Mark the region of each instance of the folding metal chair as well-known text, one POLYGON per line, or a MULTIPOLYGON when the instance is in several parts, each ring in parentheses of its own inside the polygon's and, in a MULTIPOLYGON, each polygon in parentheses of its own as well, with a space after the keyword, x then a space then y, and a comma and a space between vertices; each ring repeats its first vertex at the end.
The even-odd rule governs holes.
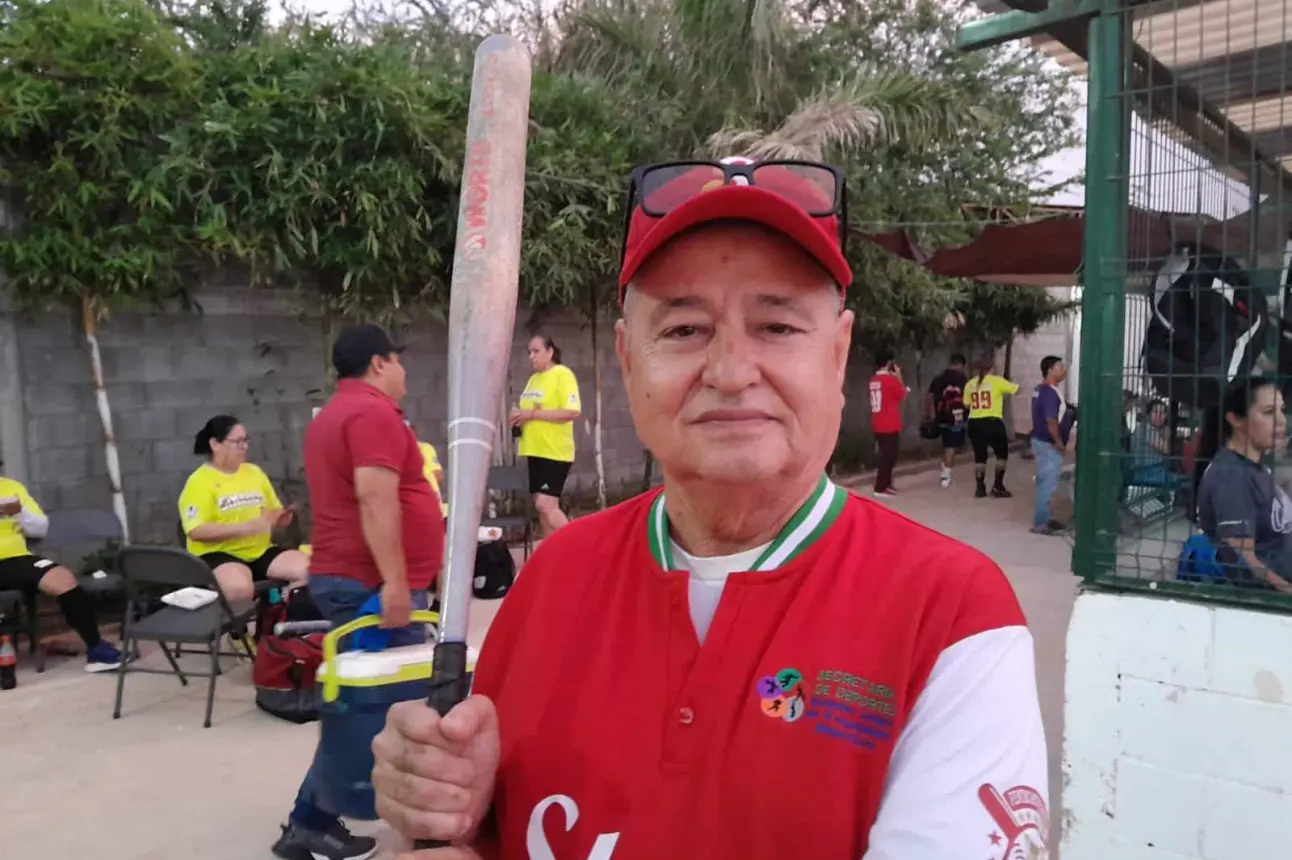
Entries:
MULTIPOLYGON (((65 509, 47 513, 49 524, 48 531, 43 538, 28 540, 33 553, 54 555, 50 551, 72 547, 98 545, 123 539, 123 531, 120 521, 113 512, 97 509, 65 509)), ((39 591, 34 590, 24 595, 25 624, 30 643, 30 650, 38 673, 45 671, 45 649, 41 647, 38 627, 39 609, 38 605, 39 591)), ((107 573, 103 576, 78 576, 77 581, 84 591, 94 598, 121 592, 124 582, 119 574, 107 573)))
POLYGON ((126 654, 138 653, 139 642, 157 642, 170 665, 170 671, 141 667, 137 661, 124 661, 119 670, 113 718, 120 718, 126 673, 175 674, 186 687, 189 675, 209 678, 204 727, 210 727, 216 681, 221 674, 220 656, 250 657, 254 652, 247 629, 256 612, 254 601, 232 603, 227 599, 213 573, 203 561, 181 550, 171 548, 130 546, 122 549, 118 557, 118 567, 125 581, 129 607, 136 607, 149 595, 192 586, 216 592, 216 600, 196 610, 167 606, 136 619, 132 610, 127 612, 122 634, 126 654), (208 672, 183 671, 166 643, 204 645, 211 661, 208 672), (227 633, 247 652, 221 652, 220 643, 227 633))
MULTIPOLYGON (((512 495, 512 506, 523 506, 528 495, 528 474, 523 468, 516 466, 493 466, 488 473, 486 488, 488 492, 495 492, 512 495)), ((523 555, 526 560, 532 549, 532 526, 530 518, 525 512, 519 515, 513 514, 491 518, 487 517, 482 518, 481 526, 502 528, 504 532, 520 530, 523 535, 523 555)))

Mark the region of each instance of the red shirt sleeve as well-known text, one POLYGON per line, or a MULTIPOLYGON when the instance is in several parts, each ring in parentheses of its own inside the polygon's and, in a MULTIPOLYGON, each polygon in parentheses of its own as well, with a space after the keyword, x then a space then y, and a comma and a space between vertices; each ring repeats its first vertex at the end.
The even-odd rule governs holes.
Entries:
POLYGON ((884 384, 888 390, 886 394, 892 397, 892 402, 896 403, 904 400, 907 393, 905 384, 895 376, 889 375, 884 376, 884 384))
POLYGON ((407 446, 411 433, 393 409, 378 409, 366 409, 352 418, 345 427, 345 440, 355 468, 366 467, 381 467, 402 473, 407 454, 407 446))

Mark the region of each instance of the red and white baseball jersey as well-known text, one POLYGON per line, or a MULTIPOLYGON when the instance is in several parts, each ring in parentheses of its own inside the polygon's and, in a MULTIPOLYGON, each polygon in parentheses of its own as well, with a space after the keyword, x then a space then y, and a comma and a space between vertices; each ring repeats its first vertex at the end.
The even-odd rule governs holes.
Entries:
POLYGON ((785 860, 1035 860, 1047 856, 1046 752, 1035 683, 1032 641, 1015 597, 1000 569, 982 554, 874 504, 852 496, 823 477, 814 495, 751 567, 728 577, 702 645, 688 605, 691 574, 675 569, 662 493, 655 491, 593 516, 576 520, 546 540, 526 565, 488 633, 475 676, 475 691, 490 696, 498 706, 503 749, 494 801, 496 840, 481 846, 486 857, 510 860, 785 860))

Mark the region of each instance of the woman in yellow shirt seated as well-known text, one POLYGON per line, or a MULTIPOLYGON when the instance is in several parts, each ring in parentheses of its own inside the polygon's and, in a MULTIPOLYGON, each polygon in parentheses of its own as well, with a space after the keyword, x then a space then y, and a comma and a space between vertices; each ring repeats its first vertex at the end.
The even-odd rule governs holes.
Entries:
POLYGON ((76 577, 68 568, 30 552, 27 540, 44 538, 48 533, 49 521, 42 509, 19 481, 0 476, 0 590, 13 590, 32 595, 38 590, 55 598, 67 623, 85 642, 87 649, 86 672, 100 672, 118 668, 123 658, 121 652, 102 638, 99 632, 93 599, 79 584, 76 577))
POLYGON ((191 474, 180 496, 178 506, 188 551, 208 563, 229 599, 250 599, 254 594, 254 583, 270 577, 291 584, 303 584, 308 574, 308 557, 299 551, 274 545, 272 531, 286 527, 293 519, 295 507, 284 508, 264 471, 247 461, 248 433, 233 415, 218 415, 209 420, 195 437, 194 454, 208 459, 191 474))
POLYGON ((995 455, 995 480, 989 495, 998 498, 1008 498, 1012 496, 1003 484, 1008 458, 1009 435, 1003 417, 1004 397, 1017 393, 1020 386, 995 373, 995 353, 989 351, 979 358, 976 364, 977 375, 969 380, 963 391, 963 400, 969 407, 967 430, 974 456, 976 485, 975 496, 980 499, 988 495, 985 481, 986 467, 989 452, 995 455))
POLYGON ((572 371, 561 363, 561 353, 549 336, 534 336, 528 344, 528 354, 534 371, 520 397, 519 407, 510 412, 511 427, 519 428, 520 438, 517 453, 527 459, 529 483, 544 535, 550 534, 569 522, 560 507, 559 500, 575 456, 573 421, 582 413, 577 380, 572 371))

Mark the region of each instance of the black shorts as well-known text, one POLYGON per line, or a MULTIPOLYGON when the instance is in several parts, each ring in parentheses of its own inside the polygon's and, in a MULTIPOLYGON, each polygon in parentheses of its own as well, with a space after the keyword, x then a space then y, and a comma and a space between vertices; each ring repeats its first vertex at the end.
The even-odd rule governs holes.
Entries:
POLYGON ((943 424, 939 426, 941 437, 941 442, 943 449, 952 450, 959 450, 965 445, 967 434, 966 425, 961 425, 957 426, 948 424, 943 424))
POLYGON ((218 566, 230 563, 242 564, 251 570, 253 582, 260 582, 269 578, 269 567, 277 557, 288 550, 282 547, 271 546, 266 552, 254 560, 248 561, 225 552, 213 552, 204 554, 199 557, 214 571, 218 566))
POLYGON ((56 562, 29 554, 0 560, 0 590, 12 590, 28 592, 36 590, 40 581, 50 571, 60 566, 56 562))
POLYGON ((999 462, 1006 460, 1008 456, 1009 439, 1004 421, 1000 418, 988 417, 968 420, 968 438, 972 446, 975 463, 983 464, 987 462, 989 450, 999 462))
POLYGON ((561 496, 572 463, 537 457, 527 457, 527 462, 529 482, 529 490, 531 494, 541 494, 557 497, 561 496))

